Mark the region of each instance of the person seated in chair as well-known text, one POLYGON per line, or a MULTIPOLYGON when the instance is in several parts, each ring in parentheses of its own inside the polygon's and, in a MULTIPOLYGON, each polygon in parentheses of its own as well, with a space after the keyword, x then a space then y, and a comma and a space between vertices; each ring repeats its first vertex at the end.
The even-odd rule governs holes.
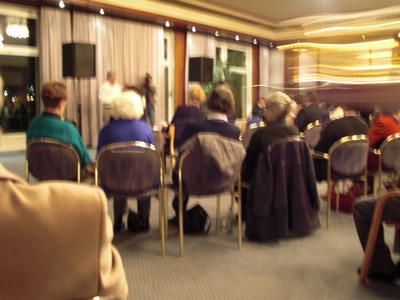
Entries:
MULTIPOLYGON (((371 262, 368 278, 374 280, 389 281, 393 281, 397 278, 400 278, 400 261, 395 264, 392 259, 390 250, 384 240, 384 230, 381 223, 378 234, 371 262)), ((367 198, 361 197, 356 202, 353 207, 353 216, 358 236, 363 250, 365 250, 376 204, 378 199, 374 197, 367 198)), ((382 216, 383 220, 388 220, 392 222, 400 223, 400 198, 394 198, 387 202, 384 208, 382 216)))
MULTIPOLYGON (((186 105, 179 106, 176 111, 171 121, 171 124, 175 124, 184 123, 203 121, 205 118, 204 113, 199 106, 204 102, 205 98, 205 94, 201 86, 195 85, 189 89, 188 101, 186 105)), ((175 136, 174 147, 179 148, 180 144, 180 139, 179 135, 177 131, 175 131, 175 136)), ((167 151, 169 148, 169 139, 166 145, 167 151)))
POLYGON ((7 170, 0 163, 0 188, 2 196, 0 203, 0 238, 2 246, 0 260, 0 299, 92 299, 96 296, 111 295, 119 299, 127 299, 128 287, 121 258, 118 252, 111 243, 113 239, 112 225, 108 212, 106 197, 102 190, 93 186, 67 182, 45 181, 31 186, 23 179, 7 170))
MULTIPOLYGON (((110 123, 101 129, 98 140, 97 153, 101 150, 102 147, 112 143, 135 141, 141 141, 150 144, 154 144, 152 131, 148 124, 142 118, 144 111, 141 97, 138 93, 131 91, 125 91, 120 95, 113 99, 110 115, 110 123)), ((141 231, 148 231, 150 227, 149 223, 150 211, 150 196, 138 197, 137 206, 138 204, 138 213, 140 220, 140 227, 141 231)), ((126 197, 114 197, 114 231, 119 232, 124 228, 122 219, 128 207, 126 197)))
POLYGON ((50 82, 43 85, 42 90, 42 100, 45 107, 42 116, 36 118, 32 120, 27 130, 27 142, 33 138, 38 138, 42 137, 47 138, 52 138, 73 146, 79 155, 82 169, 89 168, 91 160, 87 149, 77 129, 71 122, 64 120, 64 113, 67 103, 67 99, 68 97, 66 88, 64 84, 59 82, 50 82))
MULTIPOLYGON (((357 112, 350 106, 342 105, 343 113, 343 117, 335 120, 330 121, 324 128, 321 133, 321 137, 318 143, 314 148, 315 152, 328 153, 331 146, 336 142, 345 136, 358 135, 362 134, 367 135, 368 131, 368 126, 366 122, 358 116, 357 112)), ((315 158, 314 162, 316 177, 317 181, 322 181, 327 179, 327 162, 326 160, 315 158)))
POLYGON ((316 104, 317 100, 315 94, 310 91, 305 94, 303 102, 302 107, 298 112, 296 117, 294 121, 295 124, 298 128, 300 132, 304 132, 308 124, 309 124, 317 120, 324 122, 326 121, 327 117, 326 113, 316 104))
MULTIPOLYGON (((185 128, 182 135, 182 148, 185 142, 198 133, 215 133, 230 140, 239 141, 240 133, 240 129, 232 124, 228 122, 228 115, 234 114, 234 98, 232 93, 229 89, 223 88, 216 88, 211 93, 207 101, 207 107, 208 111, 207 120, 188 124, 185 128)), ((175 211, 176 215, 171 221, 172 224, 178 224, 178 196, 175 196, 172 205, 175 211)), ((179 164, 177 162, 173 174, 173 180, 174 184, 178 185, 178 178, 177 169, 179 164)), ((183 208, 185 212, 188 201, 188 196, 185 196, 183 208)))
MULTIPOLYGON (((256 167, 258 158, 261 152, 268 148, 269 145, 278 140, 292 136, 299 135, 299 131, 296 126, 293 126, 293 116, 296 106, 295 102, 287 95, 285 93, 277 91, 269 95, 266 100, 264 115, 267 125, 266 127, 262 127, 255 132, 250 141, 242 168, 242 181, 250 183, 256 167)), ((246 215, 246 211, 247 189, 242 189, 242 218, 245 219, 246 215)))

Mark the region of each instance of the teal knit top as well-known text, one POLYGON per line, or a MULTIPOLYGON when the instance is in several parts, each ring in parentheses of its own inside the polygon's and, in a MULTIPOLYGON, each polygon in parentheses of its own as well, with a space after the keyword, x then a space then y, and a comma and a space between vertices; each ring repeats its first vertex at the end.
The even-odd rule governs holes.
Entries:
POLYGON ((67 144, 71 144, 75 148, 78 153, 80 157, 81 162, 81 166, 84 167, 90 163, 91 159, 87 149, 83 142, 81 137, 78 131, 72 123, 68 121, 61 120, 58 116, 50 114, 45 113, 43 116, 33 119, 29 125, 27 132, 27 141, 33 138, 37 138, 42 137, 51 138, 59 140, 67 144))

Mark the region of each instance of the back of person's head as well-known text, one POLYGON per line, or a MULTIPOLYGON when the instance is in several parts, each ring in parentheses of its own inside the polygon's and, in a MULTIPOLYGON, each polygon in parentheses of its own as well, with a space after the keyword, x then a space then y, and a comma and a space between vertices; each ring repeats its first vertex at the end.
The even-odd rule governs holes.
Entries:
POLYGON ((116 72, 114 71, 108 71, 106 75, 106 79, 109 80, 113 77, 116 77, 116 72))
POLYGON ((207 102, 207 107, 209 110, 225 114, 234 114, 235 112, 234 97, 232 93, 229 89, 223 88, 215 88, 209 96, 207 102))
POLYGON ((316 103, 316 97, 314 93, 315 92, 309 91, 305 94, 304 99, 304 101, 308 103, 316 103))
POLYGON ((278 124, 286 124, 286 125, 290 124, 290 120, 293 116, 294 111, 296 106, 295 102, 286 94, 282 92, 277 91, 272 93, 266 98, 266 102, 265 117, 267 124, 271 125, 278 124))
POLYGON ((120 95, 113 99, 112 105, 110 113, 110 116, 117 120, 122 119, 140 119, 143 115, 144 112, 142 98, 139 94, 133 91, 123 91, 120 95))
POLYGON ((296 103, 300 105, 301 104, 302 104, 304 100, 304 96, 301 94, 295 94, 293 97, 293 99, 296 103))
POLYGON ((189 90, 188 97, 188 104, 190 105, 197 106, 199 107, 201 103, 205 100, 205 95, 204 91, 202 87, 198 85, 194 85, 196 86, 192 86, 189 90))
POLYGON ((42 93, 42 100, 44 104, 45 107, 49 107, 53 108, 57 107, 62 100, 66 100, 67 98, 67 92, 66 88, 64 84, 60 82, 48 82, 43 85, 41 95, 42 93))

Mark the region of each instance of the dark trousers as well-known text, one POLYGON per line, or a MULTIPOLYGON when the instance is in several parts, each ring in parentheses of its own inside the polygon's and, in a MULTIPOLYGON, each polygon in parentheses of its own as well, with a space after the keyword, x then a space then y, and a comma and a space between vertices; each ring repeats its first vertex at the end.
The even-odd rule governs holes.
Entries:
MULTIPOLYGON (((127 198, 125 197, 114 197, 113 205, 114 209, 114 220, 121 219, 126 212, 128 211, 127 198)), ((143 197, 138 197, 137 200, 137 208, 139 217, 140 217, 144 220, 148 220, 150 215, 150 196, 147 196, 143 197)))
MULTIPOLYGON (((178 216, 179 210, 179 196, 177 195, 176 194, 173 200, 172 205, 172 206, 177 216, 178 216)), ((176 171, 177 170, 173 170, 172 176, 172 180, 174 185, 176 188, 177 191, 178 189, 179 182, 178 179, 178 175, 176 171)), ((187 206, 189 199, 189 195, 186 194, 184 187, 183 189, 183 211, 186 211, 187 206)))
MULTIPOLYGON (((353 208, 353 215, 358 236, 364 251, 367 243, 369 230, 372 222, 373 213, 375 208, 377 199, 369 197, 370 198, 360 198, 355 204, 353 208)), ((376 273, 390 276, 395 274, 395 265, 391 257, 390 248, 385 244, 383 227, 381 224, 379 231, 371 264, 370 273, 376 273)), ((400 222, 400 198, 397 198, 393 201, 388 201, 382 214, 383 220, 388 220, 396 222, 400 222)))

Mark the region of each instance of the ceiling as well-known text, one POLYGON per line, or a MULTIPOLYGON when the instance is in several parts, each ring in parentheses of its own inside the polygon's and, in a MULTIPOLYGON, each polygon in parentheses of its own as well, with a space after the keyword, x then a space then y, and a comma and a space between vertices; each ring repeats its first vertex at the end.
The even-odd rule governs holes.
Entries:
MULTIPOLYGON (((188 30, 194 25, 201 31, 213 33, 218 30, 234 37, 239 34, 251 41, 255 38, 267 42, 271 41, 282 43, 292 41, 316 39, 320 41, 346 39, 347 41, 367 36, 367 38, 385 38, 392 37, 398 34, 400 30, 400 0, 133 0, 64 0, 67 6, 72 5, 79 6, 95 12, 104 7, 107 12, 136 19, 143 18, 152 21, 156 20, 160 22, 170 21, 177 26, 187 26, 188 30)), ((58 0, 8 0, 13 2, 57 5, 58 0)))

